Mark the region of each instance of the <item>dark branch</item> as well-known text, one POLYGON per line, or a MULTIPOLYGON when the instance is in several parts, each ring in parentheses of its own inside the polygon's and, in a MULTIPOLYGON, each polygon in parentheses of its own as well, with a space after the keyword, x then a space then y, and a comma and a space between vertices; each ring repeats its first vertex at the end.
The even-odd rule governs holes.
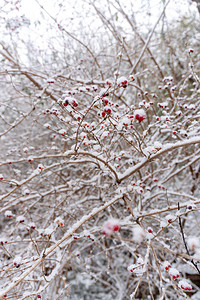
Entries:
MULTIPOLYGON (((186 242, 185 237, 183 230, 181 219, 182 218, 178 217, 179 221, 179 224, 182 237, 185 248, 188 255, 190 256, 189 250, 186 242)), ((195 263, 193 259, 189 261, 191 261, 191 262, 194 266, 199 274, 200 274, 200 269, 198 267, 197 263, 195 263)), ((178 210, 180 209, 179 202, 178 203, 178 210)))

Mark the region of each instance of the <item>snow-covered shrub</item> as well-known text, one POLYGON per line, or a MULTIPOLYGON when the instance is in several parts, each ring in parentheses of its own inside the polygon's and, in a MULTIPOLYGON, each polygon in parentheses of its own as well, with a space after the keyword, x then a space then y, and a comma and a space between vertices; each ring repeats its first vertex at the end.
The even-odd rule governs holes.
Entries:
POLYGON ((200 137, 199 34, 198 15, 180 16, 180 22, 168 20, 169 12, 158 2, 161 19, 151 33, 147 35, 147 28, 137 26, 139 9, 131 12, 132 6, 125 8, 123 1, 90 1, 90 6, 84 1, 76 1, 73 11, 77 18, 70 13, 70 19, 65 17, 66 11, 71 11, 73 1, 67 6, 67 1, 54 1, 54 9, 37 5, 39 11, 35 22, 22 19, 23 6, 21 1, 9 1, 3 0, 0 13, 1 31, 5 38, 0 43, 1 70, 0 119, 0 204, 0 297, 11 299, 116 299, 120 300, 137 299, 182 299, 198 292, 198 287, 186 278, 191 273, 199 274, 199 221, 200 137), (77 22, 85 13, 89 26, 77 22), (20 16, 17 20, 12 15, 20 16))

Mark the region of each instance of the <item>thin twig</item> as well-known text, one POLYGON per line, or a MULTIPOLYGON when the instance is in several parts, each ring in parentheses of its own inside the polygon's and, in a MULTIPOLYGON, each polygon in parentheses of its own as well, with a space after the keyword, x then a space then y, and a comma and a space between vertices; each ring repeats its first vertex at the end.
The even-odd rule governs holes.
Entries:
MULTIPOLYGON (((182 237, 185 248, 188 255, 190 256, 189 250, 186 242, 184 233, 182 225, 181 219, 182 218, 178 217, 179 221, 179 224, 182 237)), ((196 264, 192 258, 191 261, 191 262, 194 266, 199 274, 200 274, 200 269, 198 267, 197 262, 196 264)), ((178 203, 178 210, 180 210, 179 201, 178 203)))

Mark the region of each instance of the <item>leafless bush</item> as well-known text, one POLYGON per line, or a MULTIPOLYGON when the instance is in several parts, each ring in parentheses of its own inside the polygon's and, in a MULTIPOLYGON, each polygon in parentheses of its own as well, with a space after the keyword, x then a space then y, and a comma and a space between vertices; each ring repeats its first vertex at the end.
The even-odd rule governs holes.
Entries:
POLYGON ((38 8, 43 15, 43 25, 39 25, 40 17, 34 26, 26 16, 15 17, 16 9, 21 12, 23 6, 20 1, 3 1, 0 19, 5 40, 0 42, 1 67, 0 130, 1 153, 0 157, 1 211, 1 273, 1 298, 16 299, 143 299, 183 299, 187 298, 198 299, 199 287, 186 278, 191 274, 199 274, 199 206, 200 144, 199 121, 200 117, 199 56, 199 17, 196 11, 182 18, 180 22, 168 21, 167 2, 163 5, 158 1, 160 14, 148 33, 138 27, 134 9, 126 8, 117 0, 103 3, 81 1, 72 9, 80 17, 87 13, 87 19, 67 18, 63 15, 68 6, 61 2, 55 4, 55 15, 49 12, 48 7, 37 1, 38 8), (49 30, 42 41, 40 35, 45 27, 49 30))

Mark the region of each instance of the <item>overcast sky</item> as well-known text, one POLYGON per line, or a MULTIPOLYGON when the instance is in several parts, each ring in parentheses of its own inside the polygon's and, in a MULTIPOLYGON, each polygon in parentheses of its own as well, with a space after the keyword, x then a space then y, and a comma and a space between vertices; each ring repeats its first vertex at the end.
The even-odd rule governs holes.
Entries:
MULTIPOLYGON (((139 12, 142 17, 142 9, 146 15, 146 9, 148 9, 151 14, 151 18, 153 19, 157 17, 160 9, 160 0, 149 0, 151 1, 145 0, 125 0, 121 1, 124 7, 129 7, 131 3, 135 12, 139 12)), ((196 3, 192 2, 191 4, 191 0, 171 0, 168 6, 167 11, 168 17, 173 18, 177 18, 180 14, 186 14, 189 9, 194 11, 195 9, 196 3)), ((72 3, 77 3, 76 7, 84 5, 88 1, 80 0, 73 1, 69 0, 62 1, 56 0, 38 0, 40 4, 44 6, 51 14, 55 15, 55 7, 59 8, 58 7, 57 3, 61 2, 68 9, 63 12, 66 17, 67 13, 69 17, 73 15, 73 9, 72 3)), ((24 12, 28 18, 29 18, 33 21, 37 19, 40 13, 40 9, 38 5, 35 0, 22 0, 22 12, 24 12)), ((62 16, 62 8, 60 14, 62 16)), ((98 3, 104 3, 102 1, 98 3)))
MULTIPOLYGON (((53 36, 56 37, 58 31, 56 23, 43 11, 41 9, 37 2, 38 1, 47 10, 49 14, 56 18, 69 32, 73 32, 77 36, 83 33, 79 31, 84 27, 84 33, 89 32, 91 28, 96 28, 96 35, 100 32, 102 25, 101 21, 96 16, 89 5, 87 4, 88 0, 22 0, 22 5, 19 11, 15 10, 6 14, 7 21, 8 19, 17 16, 19 17, 23 15, 30 20, 30 26, 20 29, 21 31, 19 36, 24 40, 32 40, 42 49, 43 47, 48 48, 48 39, 53 36)), ((150 31, 157 20, 162 10, 161 0, 120 0, 124 8, 129 14, 132 10, 140 32, 150 31)), ((166 14, 169 21, 177 20, 184 15, 194 13, 198 14, 195 3, 188 0, 171 0, 166 10, 166 14)), ((107 0, 103 0, 99 1, 96 1, 97 5, 103 10, 107 7, 107 0)), ((117 26, 121 26, 120 19, 114 24, 117 26)), ((81 39, 85 38, 81 35, 81 39)))

